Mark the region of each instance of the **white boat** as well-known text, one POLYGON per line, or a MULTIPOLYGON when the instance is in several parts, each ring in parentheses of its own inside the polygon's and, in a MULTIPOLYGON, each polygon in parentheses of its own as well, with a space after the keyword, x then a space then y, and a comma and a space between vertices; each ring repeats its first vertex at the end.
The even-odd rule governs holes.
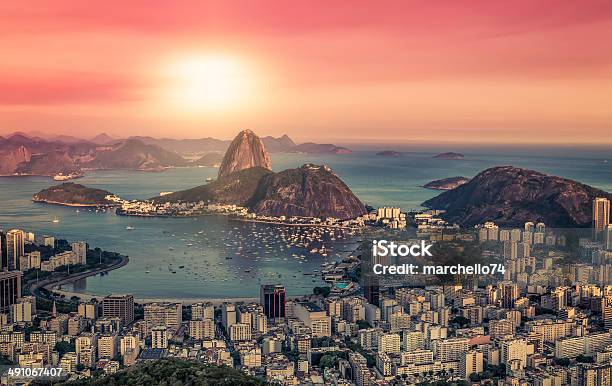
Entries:
POLYGON ((133 230, 136 228, 133 226, 126 226, 125 229, 128 230, 133 230))
POLYGON ((54 223, 58 223, 61 221, 56 217, 51 221, 54 223))

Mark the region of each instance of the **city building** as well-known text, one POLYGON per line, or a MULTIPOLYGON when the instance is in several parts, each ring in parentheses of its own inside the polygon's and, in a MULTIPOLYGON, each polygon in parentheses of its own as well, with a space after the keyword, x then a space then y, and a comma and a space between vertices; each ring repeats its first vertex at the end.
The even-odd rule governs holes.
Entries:
POLYGON ((10 312, 11 306, 16 303, 21 295, 21 285, 22 273, 19 271, 2 271, 0 274, 0 313, 6 313, 10 312))
POLYGON ((315 304, 306 302, 308 303, 295 303, 293 309, 293 315, 303 322, 307 327, 311 328, 313 338, 314 337, 331 336, 331 322, 325 311, 315 304))
POLYGON ((24 231, 17 229, 12 229, 6 233, 7 257, 8 270, 15 270, 19 269, 19 258, 25 254, 24 246, 25 240, 25 235, 24 231))
POLYGON ((156 326, 151 329, 151 344, 153 349, 168 349, 168 329, 164 326, 156 326))
POLYGON ((102 316, 105 318, 111 318, 116 317, 121 318, 123 324, 127 326, 134 322, 134 299, 133 295, 126 294, 126 295, 111 294, 102 299, 102 316))
POLYGON ((149 303, 144 305, 144 320, 148 329, 160 326, 164 326, 174 332, 176 332, 182 323, 182 303, 163 303, 159 302, 157 303, 149 303))
POLYGON ((264 309, 264 312, 268 319, 276 319, 285 317, 285 307, 286 291, 284 286, 268 284, 260 286, 260 302, 264 309))
POLYGON ((602 233, 607 227, 610 223, 610 200, 604 197, 598 197, 593 200, 592 218, 592 222, 594 234, 596 238, 600 238, 602 233))

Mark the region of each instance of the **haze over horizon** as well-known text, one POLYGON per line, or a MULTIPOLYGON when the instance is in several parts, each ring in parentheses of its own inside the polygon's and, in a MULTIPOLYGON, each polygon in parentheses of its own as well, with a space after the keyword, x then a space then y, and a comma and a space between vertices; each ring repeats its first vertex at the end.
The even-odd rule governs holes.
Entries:
POLYGON ((298 142, 397 142, 601 144, 612 144, 612 55, 607 37, 612 35, 612 2, 601 0, 590 0, 579 3, 553 0, 504 3, 486 1, 430 3, 404 1, 334 3, 222 2, 142 2, 94 4, 66 0, 0 3, 0 50, 5 54, 0 65, 0 135, 17 131, 92 137, 104 131, 114 137, 143 136, 178 138, 231 138, 242 128, 250 128, 262 136, 287 134, 298 142))

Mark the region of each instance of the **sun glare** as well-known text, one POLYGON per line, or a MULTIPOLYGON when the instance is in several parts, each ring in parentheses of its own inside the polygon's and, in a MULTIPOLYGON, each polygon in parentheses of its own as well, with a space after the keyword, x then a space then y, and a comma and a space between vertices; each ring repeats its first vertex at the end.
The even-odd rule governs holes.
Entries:
POLYGON ((248 96, 251 82, 246 66, 236 58, 220 55, 209 55, 184 58, 175 62, 169 69, 167 74, 170 79, 170 96, 176 105, 182 109, 198 112, 210 112, 226 110, 235 108, 242 104, 248 96))

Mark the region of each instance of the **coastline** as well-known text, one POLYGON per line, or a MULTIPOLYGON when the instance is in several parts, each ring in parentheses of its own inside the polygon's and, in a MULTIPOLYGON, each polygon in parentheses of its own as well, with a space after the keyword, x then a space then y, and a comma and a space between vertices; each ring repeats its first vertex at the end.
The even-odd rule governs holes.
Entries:
MULTIPOLYGON (((168 302, 187 304, 192 304, 202 302, 209 302, 216 305, 220 305, 225 302, 235 303, 238 302, 258 302, 260 298, 254 297, 240 297, 218 298, 196 297, 198 298, 173 298, 155 297, 151 298, 145 297, 139 297, 135 296, 133 300, 137 303, 168 302)), ((84 293, 62 290, 54 288, 50 290, 56 293, 65 295, 66 299, 76 295, 83 301, 88 301, 95 298, 95 299, 99 300, 107 295, 103 294, 98 294, 84 293)))
POLYGON ((73 203, 68 203, 60 202, 49 200, 40 200, 32 199, 32 202, 39 203, 55 205, 71 207, 79 207, 94 208, 98 208, 102 207, 107 208, 117 207, 119 205, 113 204, 95 204, 73 203))
POLYGON ((30 295, 37 297, 37 293, 40 288, 43 288, 49 291, 61 293, 61 290, 57 290, 56 288, 64 284, 71 283, 78 280, 117 269, 121 268, 129 263, 129 257, 124 255, 123 254, 120 261, 110 266, 73 274, 66 276, 48 278, 36 283, 32 284, 29 289, 30 295))

